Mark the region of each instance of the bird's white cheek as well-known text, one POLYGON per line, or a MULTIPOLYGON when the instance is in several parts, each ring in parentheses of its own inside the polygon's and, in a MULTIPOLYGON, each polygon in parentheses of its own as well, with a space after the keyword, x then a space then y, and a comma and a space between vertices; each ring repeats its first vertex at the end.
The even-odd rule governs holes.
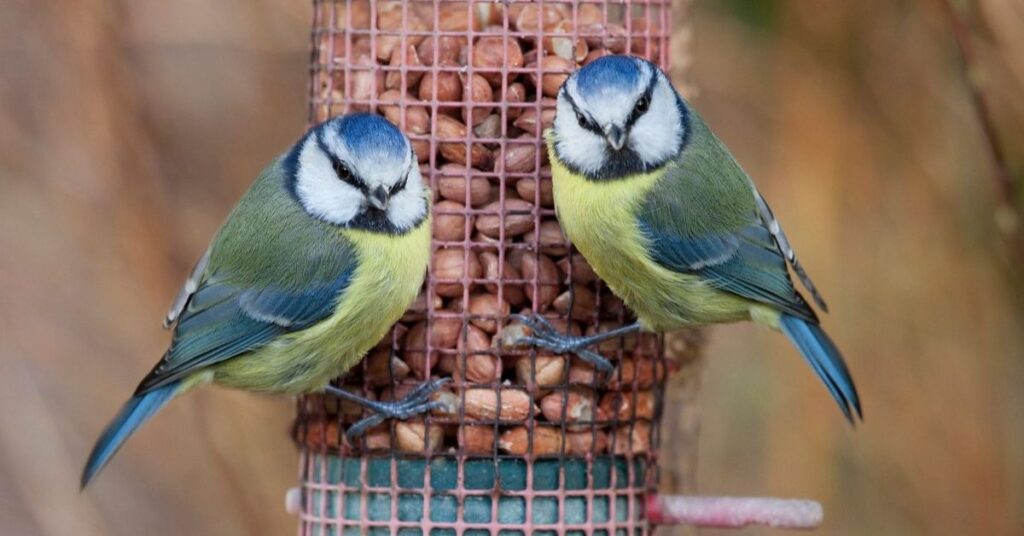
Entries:
POLYGON ((407 229, 412 227, 419 223, 426 214, 426 202, 423 196, 419 194, 421 188, 414 188, 408 187, 391 198, 388 209, 388 218, 393 225, 400 229, 407 229))
POLYGON ((682 124, 676 102, 674 90, 666 83, 659 85, 651 104, 650 110, 638 119, 631 132, 630 139, 630 146, 646 163, 659 163, 672 156, 678 150, 680 139, 682 135, 682 124))
POLYGON ((295 186, 295 191, 304 210, 312 216, 336 225, 345 225, 360 212, 364 198, 357 189, 339 180, 333 169, 330 161, 317 147, 314 139, 310 137, 300 154, 295 186))
POLYGON ((671 131, 665 131, 652 125, 638 125, 631 131, 629 145, 640 157, 645 162, 657 162, 662 160, 668 155, 664 154, 667 148, 673 145, 670 141, 674 138, 671 131))
POLYGON ((597 173, 605 163, 606 153, 606 144, 604 140, 593 133, 582 128, 572 119, 560 119, 566 114, 560 114, 556 121, 555 127, 556 145, 559 157, 571 166, 587 173, 597 173))
POLYGON ((582 132, 576 141, 572 142, 573 147, 572 151, 576 166, 590 174, 595 174, 601 170, 605 164, 607 149, 607 145, 604 140, 589 132, 582 132))
POLYGON ((361 193, 347 185, 335 179, 332 183, 311 185, 300 180, 297 186, 296 190, 303 206, 307 212, 316 217, 337 225, 344 225, 357 216, 361 209, 364 199, 361 193))

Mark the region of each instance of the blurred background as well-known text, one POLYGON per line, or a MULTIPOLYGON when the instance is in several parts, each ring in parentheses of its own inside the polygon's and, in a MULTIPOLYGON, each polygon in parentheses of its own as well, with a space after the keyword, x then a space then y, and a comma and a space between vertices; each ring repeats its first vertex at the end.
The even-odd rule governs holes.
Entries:
MULTIPOLYGON (((676 54, 681 79, 697 87, 694 103, 759 184, 833 310, 824 323, 848 357, 865 402, 865 424, 848 428, 827 394, 783 337, 745 325, 713 329, 697 398, 702 418, 696 486, 701 493, 796 496, 821 499, 827 512, 822 534, 1024 534, 1024 240, 1019 219, 1024 138, 1024 4, 1018 0, 881 0, 806 2, 795 0, 696 0, 689 11, 695 33, 676 54)), ((232 204, 264 165, 299 136, 306 122, 310 3, 295 0, 61 1, 0 0, 0 533, 7 534, 283 534, 293 533, 296 521, 284 511, 283 492, 295 482, 297 456, 287 433, 294 408, 292 401, 209 388, 177 401, 140 432, 85 494, 77 493, 78 473, 95 436, 166 347, 160 320, 184 276, 232 204)), ((741 534, 778 533, 754 528, 741 534)))

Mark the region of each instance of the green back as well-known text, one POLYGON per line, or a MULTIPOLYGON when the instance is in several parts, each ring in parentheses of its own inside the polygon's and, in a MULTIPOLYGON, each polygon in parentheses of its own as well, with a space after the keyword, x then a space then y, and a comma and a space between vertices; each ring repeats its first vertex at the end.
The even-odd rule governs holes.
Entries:
POLYGON ((691 131, 688 143, 673 162, 669 163, 661 180, 648 194, 638 216, 639 225, 650 240, 652 257, 661 264, 675 271, 702 276, 717 288, 782 310, 799 317, 816 321, 814 313, 795 289, 789 277, 785 258, 758 210, 756 192, 748 176, 697 114, 691 110, 689 117, 691 131))
POLYGON ((287 189, 287 175, 279 159, 264 170, 231 213, 211 244, 209 261, 175 326, 171 345, 162 360, 140 384, 137 393, 143 393, 183 378, 201 369, 256 349, 283 334, 306 328, 331 314, 348 285, 358 261, 354 248, 338 229, 307 214, 287 189))

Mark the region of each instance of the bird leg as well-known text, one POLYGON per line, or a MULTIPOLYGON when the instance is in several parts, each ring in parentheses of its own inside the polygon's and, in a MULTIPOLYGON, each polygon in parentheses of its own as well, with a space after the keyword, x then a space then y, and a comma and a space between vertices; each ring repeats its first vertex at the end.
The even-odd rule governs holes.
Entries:
POLYGON ((561 334, 544 316, 535 315, 513 315, 512 317, 533 330, 533 335, 522 337, 515 342, 522 344, 527 344, 546 349, 558 354, 573 353, 592 365, 599 371, 611 371, 614 367, 607 359, 595 352, 585 349, 588 347, 612 339, 621 337, 640 330, 641 326, 638 322, 593 335, 582 337, 561 334))
POLYGON ((390 418, 402 420, 433 410, 444 405, 439 401, 430 401, 430 396, 448 382, 451 378, 442 378, 422 383, 400 400, 390 401, 376 401, 368 399, 335 386, 328 385, 324 392, 358 404, 374 412, 375 414, 362 419, 348 428, 346 435, 351 439, 361 436, 366 431, 390 418))

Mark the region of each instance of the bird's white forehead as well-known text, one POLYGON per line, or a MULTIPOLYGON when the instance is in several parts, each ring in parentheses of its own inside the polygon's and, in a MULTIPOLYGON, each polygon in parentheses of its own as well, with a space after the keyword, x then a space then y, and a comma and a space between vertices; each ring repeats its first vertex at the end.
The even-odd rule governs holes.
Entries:
POLYGON ((326 129, 322 134, 322 141, 324 148, 351 168, 352 172, 358 176, 370 187, 378 185, 390 186, 396 183, 406 174, 412 163, 412 155, 408 146, 403 143, 404 147, 400 149, 392 144, 379 144, 355 143, 351 140, 343 139, 334 129, 326 129))

